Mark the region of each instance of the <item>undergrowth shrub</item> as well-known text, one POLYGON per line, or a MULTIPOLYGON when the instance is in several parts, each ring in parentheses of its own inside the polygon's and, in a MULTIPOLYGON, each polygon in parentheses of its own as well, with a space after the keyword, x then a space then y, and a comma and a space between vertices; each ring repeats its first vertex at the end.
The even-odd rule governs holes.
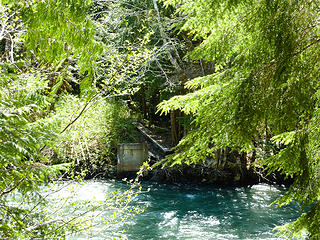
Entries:
MULTIPOLYGON (((112 99, 106 100, 101 97, 87 110, 81 116, 71 127, 56 139, 56 145, 53 149, 50 159, 52 164, 69 163, 73 163, 75 171, 85 170, 88 177, 92 177, 112 165, 116 164, 116 148, 118 143, 123 142, 128 142, 133 141, 135 133, 133 124, 130 118, 130 112, 128 108, 123 102, 112 99)), ((55 117, 59 119, 60 125, 62 129, 78 116, 85 103, 75 96, 67 95, 62 97, 56 105, 55 113, 55 117)))

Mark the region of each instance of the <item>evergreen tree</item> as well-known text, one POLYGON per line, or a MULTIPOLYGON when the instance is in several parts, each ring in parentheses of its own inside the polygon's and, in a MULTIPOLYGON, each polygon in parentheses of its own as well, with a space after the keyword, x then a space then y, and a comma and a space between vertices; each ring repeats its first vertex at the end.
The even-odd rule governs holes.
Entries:
MULTIPOLYGON (((76 62, 75 68, 88 78, 82 81, 88 83, 94 78, 95 61, 102 51, 101 44, 94 40, 95 30, 92 22, 88 17, 89 1, 66 0, 60 1, 49 0, 45 1, 29 0, 23 1, 5 0, 0 3, 0 59, 0 155, 0 239, 49 239, 63 237, 67 228, 72 231, 73 226, 63 223, 44 213, 42 206, 47 201, 39 193, 39 186, 48 182, 48 170, 41 162, 41 147, 56 136, 57 130, 56 122, 45 118, 48 113, 50 104, 54 102, 56 93, 68 78, 71 62, 76 62)), ((83 89, 89 85, 84 83, 83 89)))
POLYGON ((295 200, 301 204, 301 210, 305 211, 298 220, 279 229, 286 235, 293 237, 307 231, 311 240, 320 238, 320 191, 320 179, 319 175, 320 163, 320 129, 319 124, 320 108, 319 67, 320 41, 319 0, 288 0, 284 1, 256 0, 211 0, 207 1, 167 0, 165 4, 176 6, 178 14, 186 16, 180 31, 186 31, 196 39, 200 40, 201 44, 189 54, 190 58, 197 59, 202 58, 216 62, 216 70, 214 74, 194 79, 185 84, 193 93, 175 97, 160 104, 160 109, 164 114, 171 110, 178 109, 194 116, 193 126, 194 130, 180 142, 177 154, 172 157, 173 164, 184 161, 190 163, 197 162, 213 155, 215 150, 227 147, 249 151, 257 150, 258 142, 272 140, 278 147, 278 152, 260 162, 270 171, 279 171, 286 176, 294 177, 294 182, 284 196, 277 201, 281 206, 295 200))

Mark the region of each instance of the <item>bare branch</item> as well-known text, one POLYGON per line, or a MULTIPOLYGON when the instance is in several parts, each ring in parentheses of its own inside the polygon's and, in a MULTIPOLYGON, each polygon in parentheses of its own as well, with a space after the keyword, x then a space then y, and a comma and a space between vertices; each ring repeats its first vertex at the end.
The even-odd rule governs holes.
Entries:
POLYGON ((30 227, 25 230, 28 232, 30 232, 42 226, 48 225, 52 223, 61 222, 65 224, 65 223, 64 219, 58 218, 60 219, 54 219, 38 224, 30 227))
MULTIPOLYGON (((92 106, 92 103, 90 106, 90 102, 91 103, 103 93, 99 93, 95 95, 90 99, 89 99, 76 118, 69 123, 60 133, 61 134, 63 133, 72 125, 80 118, 82 114, 92 106)), ((131 95, 128 93, 125 93, 121 94, 111 95, 104 97, 106 98, 110 98, 122 96, 131 95)))
POLYGON ((292 55, 294 56, 299 55, 300 54, 309 48, 316 44, 320 42, 320 38, 318 39, 317 39, 303 48, 297 52, 292 55))
POLYGON ((17 188, 18 188, 18 187, 25 179, 26 178, 22 178, 21 180, 20 178, 20 181, 16 183, 13 187, 5 191, 4 191, 0 194, 0 198, 4 197, 3 196, 12 192, 17 188))
MULTIPOLYGON (((154 8, 156 10, 157 14, 157 18, 159 26, 160 32, 161 37, 165 44, 165 46, 168 42, 167 38, 166 37, 161 23, 161 19, 160 14, 156 0, 153 0, 154 8)), ((176 59, 174 59, 171 53, 167 48, 166 51, 166 52, 168 56, 170 61, 172 64, 179 72, 183 70, 182 69, 177 62, 176 59)))
POLYGON ((11 43, 11 48, 10 53, 11 63, 14 63, 14 59, 13 55, 14 51, 14 42, 12 36, 9 34, 10 39, 11 43))

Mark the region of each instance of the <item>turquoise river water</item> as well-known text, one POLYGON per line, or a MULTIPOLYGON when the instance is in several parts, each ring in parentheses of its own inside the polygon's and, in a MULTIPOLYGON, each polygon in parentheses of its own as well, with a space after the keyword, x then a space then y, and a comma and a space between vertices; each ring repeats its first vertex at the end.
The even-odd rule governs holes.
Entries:
MULTIPOLYGON (((97 223, 93 231, 83 234, 69 236, 68 240, 83 239, 111 239, 115 232, 125 231, 118 236, 131 240, 164 239, 187 239, 198 240, 215 239, 219 240, 244 239, 255 239, 264 240, 279 239, 279 236, 275 235, 274 227, 287 223, 295 219, 299 214, 298 206, 293 204, 287 207, 279 208, 270 205, 275 199, 283 194, 285 189, 281 187, 271 186, 264 184, 255 185, 248 187, 226 188, 203 187, 183 185, 170 185, 154 183, 143 183, 143 188, 151 188, 150 192, 139 195, 134 204, 139 205, 146 208, 144 212, 126 221, 126 223, 116 224, 106 230, 98 231, 104 228, 97 223)), ((102 181, 91 180, 80 186, 75 186, 77 195, 73 196, 78 201, 82 202, 94 200, 103 201, 106 199, 106 194, 117 189, 125 189, 127 186, 120 181, 110 180, 102 181)), ((65 189, 58 195, 60 196, 67 194, 69 190, 65 189)))

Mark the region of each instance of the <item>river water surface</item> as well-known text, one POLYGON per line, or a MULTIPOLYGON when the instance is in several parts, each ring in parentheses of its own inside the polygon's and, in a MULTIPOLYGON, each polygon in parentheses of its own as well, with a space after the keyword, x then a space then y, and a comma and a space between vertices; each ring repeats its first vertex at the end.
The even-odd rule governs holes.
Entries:
MULTIPOLYGON (((224 188, 203 187, 183 185, 168 185, 153 183, 144 183, 143 188, 150 187, 151 191, 140 195, 135 201, 135 204, 146 207, 145 211, 122 224, 116 224, 108 230, 104 230, 99 233, 99 223, 95 228, 94 232, 78 235, 69 236, 68 240, 81 239, 111 239, 115 232, 119 232, 125 229, 125 232, 119 235, 130 240, 165 239, 187 239, 198 240, 215 239, 219 240, 240 239, 257 239, 261 240, 268 239, 279 239, 273 230, 274 227, 287 223, 295 219, 299 214, 298 206, 293 204, 287 207, 279 208, 270 205, 275 199, 283 194, 285 189, 281 187, 271 186, 264 184, 254 185, 250 187, 224 188)), ((116 189, 125 189, 126 185, 119 181, 110 180, 102 181, 97 181, 91 180, 80 186, 77 186, 77 196, 76 197, 78 201, 85 201, 93 199, 101 201, 105 199, 107 193, 116 189)))

